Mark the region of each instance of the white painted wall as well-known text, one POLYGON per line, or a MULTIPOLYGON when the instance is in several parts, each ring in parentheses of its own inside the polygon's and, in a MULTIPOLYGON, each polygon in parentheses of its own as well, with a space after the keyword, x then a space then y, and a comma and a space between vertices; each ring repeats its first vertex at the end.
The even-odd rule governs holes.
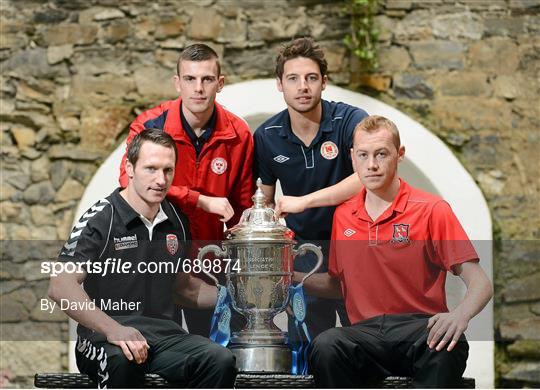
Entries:
MULTIPOLYGON (((322 94, 326 100, 342 101, 362 108, 370 114, 382 115, 394 121, 400 130, 402 143, 406 148, 406 158, 400 168, 400 174, 411 184, 440 195, 449 202, 475 246, 481 258, 481 265, 492 280, 492 230, 490 213, 482 193, 472 178, 446 145, 419 123, 391 106, 370 97, 331 85, 322 94)), ((231 111, 245 118, 264 113, 272 114, 283 110, 285 106, 281 95, 276 88, 274 79, 264 79, 240 83, 225 87, 219 95, 217 100, 231 111)), ((482 312, 472 320, 466 333, 470 343, 470 352, 465 376, 475 377, 477 387, 492 388, 494 383, 493 307, 491 301, 482 312)), ((76 213, 76 219, 99 198, 106 196, 117 186, 117 177, 120 161, 125 149, 123 143, 109 157, 99 169, 87 187, 76 213)), ((447 290, 449 306, 454 307, 464 294, 465 288, 460 279, 449 275, 447 279, 447 290)), ((76 371, 73 351, 70 360, 70 368, 76 371)), ((277 322, 284 327, 282 316, 277 322)))

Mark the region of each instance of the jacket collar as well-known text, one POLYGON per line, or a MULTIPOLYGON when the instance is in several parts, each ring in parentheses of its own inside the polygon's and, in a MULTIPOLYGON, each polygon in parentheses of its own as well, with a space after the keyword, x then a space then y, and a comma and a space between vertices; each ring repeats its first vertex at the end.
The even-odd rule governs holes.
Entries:
MULTIPOLYGON (((168 112, 164 127, 164 130, 172 136, 177 141, 187 143, 192 143, 182 126, 180 115, 181 98, 178 99, 174 100, 168 112)), ((227 112, 219 103, 215 102, 216 114, 216 124, 208 143, 209 144, 219 140, 233 139, 237 137, 237 134, 227 114, 227 112)))

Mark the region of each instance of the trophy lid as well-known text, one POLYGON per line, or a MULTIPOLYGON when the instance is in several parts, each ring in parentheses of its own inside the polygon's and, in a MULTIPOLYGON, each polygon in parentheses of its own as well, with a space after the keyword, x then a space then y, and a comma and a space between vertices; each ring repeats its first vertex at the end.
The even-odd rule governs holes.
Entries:
POLYGON ((295 243, 294 239, 294 232, 287 227, 279 223, 279 220, 273 208, 267 207, 267 200, 261 188, 263 181, 259 178, 256 183, 257 189, 252 198, 254 205, 250 208, 244 211, 238 224, 225 232, 226 240, 257 241, 275 241, 295 243))

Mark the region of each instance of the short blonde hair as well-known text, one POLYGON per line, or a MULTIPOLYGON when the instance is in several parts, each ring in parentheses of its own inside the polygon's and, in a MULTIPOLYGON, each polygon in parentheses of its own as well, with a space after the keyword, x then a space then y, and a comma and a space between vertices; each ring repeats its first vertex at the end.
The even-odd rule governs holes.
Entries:
POLYGON ((353 135, 353 143, 356 138, 357 134, 362 131, 369 133, 374 133, 379 131, 383 129, 386 129, 391 132, 396 150, 400 150, 399 149, 401 145, 399 132, 395 123, 388 119, 382 116, 375 115, 371 115, 366 117, 355 127, 353 135))

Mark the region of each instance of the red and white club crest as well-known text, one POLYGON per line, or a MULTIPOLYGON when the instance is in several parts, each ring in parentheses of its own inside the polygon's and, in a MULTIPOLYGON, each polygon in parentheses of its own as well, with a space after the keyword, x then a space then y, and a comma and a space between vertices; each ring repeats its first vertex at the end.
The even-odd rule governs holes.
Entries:
POLYGON ((227 167, 227 161, 223 158, 219 157, 212 159, 211 166, 211 170, 216 174, 220 175, 222 174, 226 171, 227 167))
POLYGON ((175 255, 177 253, 179 245, 178 240, 176 235, 172 234, 167 234, 166 239, 166 246, 168 251, 171 255, 175 255))
POLYGON ((392 242, 404 243, 408 243, 409 241, 409 229, 410 225, 408 224, 393 224, 393 229, 392 242))
POLYGON ((322 156, 326 159, 331 160, 337 157, 339 152, 339 150, 336 144, 331 141, 327 141, 322 144, 321 149, 320 151, 322 156))

